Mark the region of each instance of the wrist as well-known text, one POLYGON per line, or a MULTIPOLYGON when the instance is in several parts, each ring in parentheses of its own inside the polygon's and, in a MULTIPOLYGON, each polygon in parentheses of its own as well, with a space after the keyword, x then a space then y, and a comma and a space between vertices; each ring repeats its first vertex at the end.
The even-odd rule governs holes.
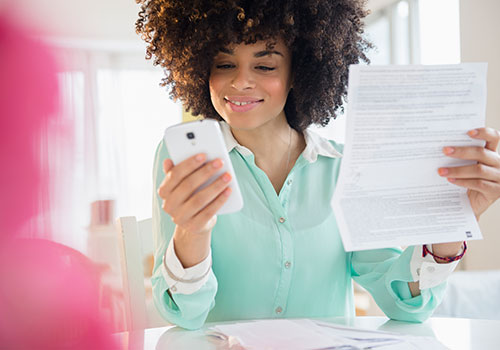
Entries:
POLYGON ((465 242, 452 242, 448 243, 441 243, 432 245, 432 251, 430 251, 426 245, 424 245, 423 252, 423 256, 431 254, 437 263, 447 263, 461 259, 465 253, 467 247, 465 242))
POLYGON ((185 269, 196 265, 206 259, 210 251, 211 234, 211 230, 206 232, 198 233, 192 233, 176 227, 173 237, 174 248, 175 254, 185 269))

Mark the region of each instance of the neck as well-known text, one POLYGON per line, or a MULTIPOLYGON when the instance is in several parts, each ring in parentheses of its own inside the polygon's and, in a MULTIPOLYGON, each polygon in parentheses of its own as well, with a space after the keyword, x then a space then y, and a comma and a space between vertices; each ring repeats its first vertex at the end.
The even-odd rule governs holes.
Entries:
POLYGON ((289 149, 294 147, 298 138, 298 133, 290 127, 284 115, 274 119, 265 124, 253 129, 237 129, 231 128, 233 135, 239 144, 251 150, 255 157, 257 163, 262 162, 266 163, 271 161, 275 163, 279 160, 282 160, 284 155, 288 152, 289 149))
POLYGON ((284 114, 282 117, 278 117, 262 126, 252 129, 235 129, 231 128, 233 135, 239 144, 251 150, 254 155, 256 165, 266 173, 272 184, 278 194, 288 174, 305 147, 305 141, 303 135, 290 127, 284 114))
POLYGON ((233 135, 240 145, 244 146, 250 150, 255 155, 255 164, 264 171, 271 182, 277 194, 279 194, 284 182, 295 162, 304 149, 305 145, 304 136, 291 128, 284 115, 278 117, 259 127, 254 129, 235 129, 231 128, 233 135))

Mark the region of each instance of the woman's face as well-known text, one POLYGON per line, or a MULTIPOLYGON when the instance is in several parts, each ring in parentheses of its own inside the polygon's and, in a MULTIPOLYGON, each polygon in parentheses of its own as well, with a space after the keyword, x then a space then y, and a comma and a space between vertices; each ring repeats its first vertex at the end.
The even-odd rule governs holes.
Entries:
POLYGON ((254 44, 244 44, 232 45, 220 51, 214 59, 210 74, 209 85, 212 104, 221 117, 232 127, 236 129, 255 129, 278 117, 284 117, 284 107, 291 84, 291 55, 289 50, 280 39, 272 50, 266 50, 266 41, 259 41, 254 44))

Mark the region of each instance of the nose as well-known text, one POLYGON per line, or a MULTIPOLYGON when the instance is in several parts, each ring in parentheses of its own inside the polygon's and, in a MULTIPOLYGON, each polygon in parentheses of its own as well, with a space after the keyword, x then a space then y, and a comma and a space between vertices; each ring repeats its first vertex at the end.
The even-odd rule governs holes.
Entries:
POLYGON ((255 87, 255 81, 254 77, 252 73, 249 69, 244 68, 240 68, 235 70, 234 75, 232 78, 231 85, 234 89, 239 90, 244 90, 251 89, 255 87))

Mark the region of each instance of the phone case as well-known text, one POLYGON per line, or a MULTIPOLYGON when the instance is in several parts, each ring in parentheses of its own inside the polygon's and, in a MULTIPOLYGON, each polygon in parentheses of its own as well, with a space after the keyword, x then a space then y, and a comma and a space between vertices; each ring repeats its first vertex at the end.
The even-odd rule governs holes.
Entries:
POLYGON ((226 202, 219 210, 216 214, 225 214, 239 211, 243 206, 243 200, 224 140, 218 121, 207 119, 179 124, 170 127, 165 130, 164 139, 167 149, 174 164, 175 165, 192 156, 198 153, 205 153, 207 162, 219 158, 223 160, 223 167, 205 183, 195 191, 198 191, 209 185, 225 172, 230 172, 232 179, 229 186, 232 190, 230 197, 226 202))

